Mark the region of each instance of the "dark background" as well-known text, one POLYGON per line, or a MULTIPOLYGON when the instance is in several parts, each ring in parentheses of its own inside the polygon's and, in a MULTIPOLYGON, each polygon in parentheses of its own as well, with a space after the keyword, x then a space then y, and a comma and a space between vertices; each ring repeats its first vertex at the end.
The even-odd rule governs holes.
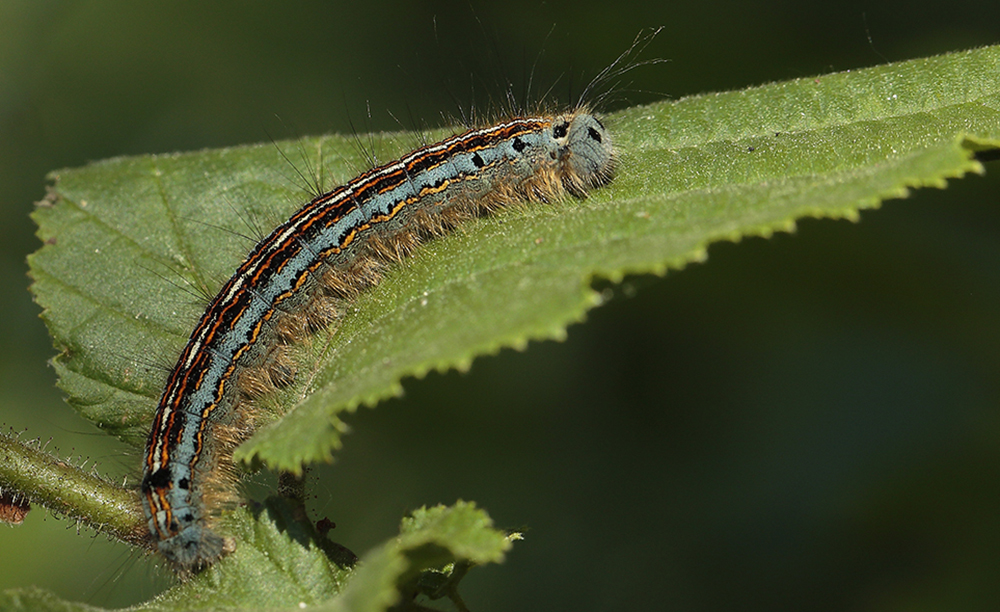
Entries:
MULTIPOLYGON (((796 233, 712 246, 708 261, 662 278, 631 278, 562 343, 545 342, 476 361, 471 371, 405 381, 406 397, 357 414, 337 464, 316 471, 314 514, 337 522, 334 538, 360 553, 395 533, 399 516, 417 506, 470 498, 488 509, 499 525, 529 529, 504 564, 473 571, 462 592, 474 610, 801 610, 992 609, 1000 599, 1000 323, 1000 219, 997 162, 986 177, 971 177, 862 214, 860 223, 804 220, 796 233)), ((54 352, 27 290, 25 256, 39 246, 27 213, 44 192, 46 171, 113 156, 215 147, 332 131, 392 130, 417 124, 440 125, 462 105, 486 106, 506 76, 521 88, 535 64, 535 84, 563 99, 622 52, 641 28, 665 25, 646 55, 671 61, 635 71, 619 105, 728 89, 1000 42, 1000 9, 991 2, 508 2, 65 2, 24 1, 0 5, 0 423, 52 442, 62 455, 87 457, 116 478, 137 473, 137 457, 79 418, 63 403, 46 362, 54 352)), ((38 509, 20 529, 0 528, 0 588, 38 584, 69 598, 116 606, 151 596, 169 581, 153 562, 38 509)))

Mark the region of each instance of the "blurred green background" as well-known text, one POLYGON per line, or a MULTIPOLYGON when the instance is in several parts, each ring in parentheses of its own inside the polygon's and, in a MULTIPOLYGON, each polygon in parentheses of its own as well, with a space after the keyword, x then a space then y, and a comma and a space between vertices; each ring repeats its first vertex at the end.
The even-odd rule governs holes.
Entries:
MULTIPOLYGON (((707 262, 661 278, 637 278, 607 290, 615 299, 569 331, 569 339, 477 360, 470 371, 406 381, 406 397, 357 414, 337 464, 315 471, 313 515, 335 521, 333 537, 360 554, 395 532, 400 515, 421 505, 471 498, 486 508, 501 526, 529 529, 504 564, 471 572, 462 594, 474 610, 918 610, 994 609, 1000 599, 1000 322, 1000 164, 993 162, 986 177, 971 177, 862 214, 861 222, 803 220, 797 233, 712 246, 707 262)), ((564 99, 626 48, 641 27, 666 26, 646 54, 671 61, 632 72, 617 106, 878 64, 1000 42, 1000 6, 987 2, 826 2, 702 3, 554 1, 479 2, 70 2, 5 0, 0 12, 0 424, 50 442, 63 456, 85 457, 116 478, 137 475, 137 456, 77 417, 64 403, 46 361, 54 351, 27 291, 25 256, 39 246, 28 213, 44 192, 46 171, 113 156, 215 147, 332 131, 392 130, 415 125, 440 125, 461 106, 486 106, 506 77, 522 88, 535 65, 534 84, 564 99)), ((147 598, 170 582, 153 561, 37 509, 19 529, 0 527, 0 589, 38 584, 66 598, 121 606, 147 598)))

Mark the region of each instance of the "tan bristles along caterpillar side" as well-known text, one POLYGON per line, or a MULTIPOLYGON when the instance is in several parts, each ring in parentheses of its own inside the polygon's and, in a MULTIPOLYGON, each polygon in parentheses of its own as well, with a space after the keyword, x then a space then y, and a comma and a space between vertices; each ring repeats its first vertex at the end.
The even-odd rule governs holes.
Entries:
POLYGON ((144 456, 141 496, 149 530, 160 552, 184 573, 208 566, 233 548, 233 542, 217 533, 212 523, 220 507, 237 500, 232 451, 253 429, 244 404, 260 394, 292 381, 294 374, 282 347, 296 338, 329 325, 342 309, 339 303, 378 281, 380 267, 466 220, 521 201, 554 201, 568 194, 580 198, 612 178, 616 161, 611 138, 601 121, 584 108, 561 115, 514 118, 418 148, 398 160, 369 170, 347 183, 311 200, 258 243, 207 307, 168 378, 151 427, 144 456))

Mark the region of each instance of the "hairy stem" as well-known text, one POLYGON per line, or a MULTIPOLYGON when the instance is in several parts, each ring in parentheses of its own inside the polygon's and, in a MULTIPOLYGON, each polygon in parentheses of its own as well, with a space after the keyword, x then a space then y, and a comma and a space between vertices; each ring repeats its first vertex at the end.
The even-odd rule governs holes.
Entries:
POLYGON ((94 474, 73 466, 42 450, 37 441, 25 443, 13 435, 5 433, 0 435, 0 487, 3 491, 42 506, 54 513, 76 520, 98 531, 134 545, 149 547, 149 540, 137 492, 113 484, 94 474))

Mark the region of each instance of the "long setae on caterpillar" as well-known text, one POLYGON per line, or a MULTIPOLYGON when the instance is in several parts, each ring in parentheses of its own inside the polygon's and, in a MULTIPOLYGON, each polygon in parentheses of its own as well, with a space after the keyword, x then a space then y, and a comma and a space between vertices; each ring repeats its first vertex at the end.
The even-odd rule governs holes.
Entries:
POLYGON ((168 378, 151 427, 144 456, 141 497, 150 532, 162 554, 184 573, 211 565, 235 545, 212 526, 220 508, 237 498, 232 451, 253 430, 244 402, 291 381, 295 372, 282 347, 301 335, 326 327, 340 315, 342 302, 378 281, 380 267, 410 252, 423 241, 440 235, 464 221, 521 201, 553 201, 569 195, 580 198, 612 178, 616 159, 610 136, 600 120, 583 108, 562 115, 513 118, 485 128, 474 129, 417 149, 398 160, 375 168, 310 201, 258 243, 206 308, 168 378))

